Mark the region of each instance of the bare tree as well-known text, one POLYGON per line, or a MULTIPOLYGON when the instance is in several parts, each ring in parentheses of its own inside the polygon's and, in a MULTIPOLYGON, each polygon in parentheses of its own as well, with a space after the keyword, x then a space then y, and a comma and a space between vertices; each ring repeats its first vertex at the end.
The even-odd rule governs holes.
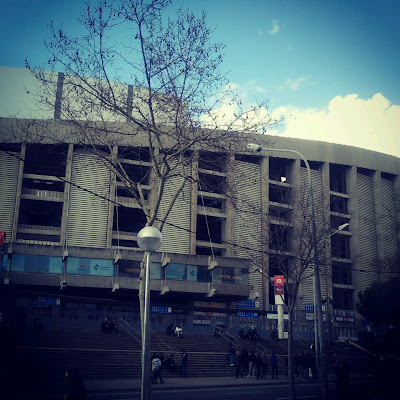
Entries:
MULTIPOLYGON (((212 30, 207 26, 205 13, 198 17, 188 10, 178 9, 175 14, 170 12, 171 0, 99 0, 87 3, 79 22, 83 32, 78 36, 70 35, 51 21, 49 36, 44 42, 49 54, 46 65, 33 68, 26 60, 27 65, 42 87, 36 103, 44 110, 54 110, 54 118, 60 121, 54 130, 54 121, 36 120, 24 127, 25 139, 31 141, 74 143, 83 147, 95 155, 124 186, 143 211, 147 225, 156 227, 161 230, 178 197, 186 185, 197 180, 190 167, 198 152, 203 149, 219 152, 237 148, 238 134, 244 138, 248 133, 263 132, 274 122, 267 111, 267 101, 245 109, 240 100, 230 92, 227 78, 221 71, 224 45, 211 43, 212 30), (125 154, 132 146, 146 149, 148 166, 139 175, 130 170, 126 161, 130 156, 125 154), (166 186, 171 179, 175 182, 174 193, 161 211, 160 206, 166 186), (234 106, 235 114, 228 121, 216 111, 223 104, 234 106), (56 75, 54 71, 63 72, 56 75)), ((142 323, 144 308, 144 281, 142 278, 139 293, 142 323)))

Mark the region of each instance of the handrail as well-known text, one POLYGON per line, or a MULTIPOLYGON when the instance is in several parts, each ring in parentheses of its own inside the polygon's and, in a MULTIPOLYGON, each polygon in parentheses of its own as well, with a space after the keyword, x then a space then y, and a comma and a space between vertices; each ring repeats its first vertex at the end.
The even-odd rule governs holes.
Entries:
POLYGON ((219 327, 220 326, 215 324, 213 334, 218 336, 221 337, 227 341, 229 341, 235 343, 237 346, 238 340, 227 331, 226 330, 222 330, 222 332, 217 330, 216 329, 217 326, 219 327))
MULTIPOLYGON (((167 348, 170 353, 176 353, 178 352, 167 343, 163 340, 159 338, 158 337, 159 342, 160 342, 167 348)), ((162 349, 162 347, 160 346, 162 350, 160 350, 165 352, 167 350, 162 349)))
POLYGON ((141 334, 126 321, 122 318, 120 318, 120 321, 124 322, 130 329, 130 331, 128 330, 126 326, 121 325, 122 328, 129 334, 141 345, 142 343, 141 338, 141 334), (140 339, 133 334, 132 331, 138 336, 139 336, 140 339))

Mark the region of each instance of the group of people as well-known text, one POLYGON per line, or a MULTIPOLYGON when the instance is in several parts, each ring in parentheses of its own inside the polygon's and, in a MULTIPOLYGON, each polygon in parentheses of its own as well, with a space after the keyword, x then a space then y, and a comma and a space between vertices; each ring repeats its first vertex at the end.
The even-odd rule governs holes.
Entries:
POLYGON ((106 333, 114 333, 115 331, 116 335, 118 332, 116 320, 117 319, 113 318, 107 317, 109 318, 105 318, 101 325, 101 330, 106 333))
POLYGON ((292 358, 293 360, 294 373, 298 378, 300 375, 299 369, 301 371, 301 375, 303 380, 309 379, 309 377, 316 380, 316 369, 315 358, 310 350, 306 350, 302 352, 295 353, 292 358))
POLYGON ((256 328, 254 327, 250 327, 247 333, 247 335, 245 332, 242 326, 239 331, 239 337, 243 339, 247 339, 254 340, 260 339, 260 336, 259 336, 256 328))
POLYGON ((247 376, 248 378, 265 379, 268 372, 268 367, 270 364, 271 370, 271 375, 272 379, 278 379, 278 361, 275 352, 269 355, 266 350, 262 353, 258 352, 256 355, 254 351, 249 352, 244 348, 240 351, 236 351, 233 356, 233 349, 231 346, 230 351, 230 359, 231 365, 235 366, 235 377, 237 378, 247 376))
MULTIPOLYGON (((164 368, 172 372, 177 371, 177 367, 175 359, 173 353, 165 360, 163 355, 159 355, 156 353, 151 357, 152 377, 152 383, 157 384, 159 379, 161 384, 165 383, 162 377, 162 369, 164 368)), ((179 359, 180 363, 179 368, 179 372, 183 377, 187 377, 188 355, 185 349, 182 349, 181 355, 179 359)))
POLYGON ((178 325, 174 325, 173 323, 170 323, 167 328, 166 330, 166 334, 170 336, 175 336, 179 338, 183 338, 183 331, 182 327, 178 325))

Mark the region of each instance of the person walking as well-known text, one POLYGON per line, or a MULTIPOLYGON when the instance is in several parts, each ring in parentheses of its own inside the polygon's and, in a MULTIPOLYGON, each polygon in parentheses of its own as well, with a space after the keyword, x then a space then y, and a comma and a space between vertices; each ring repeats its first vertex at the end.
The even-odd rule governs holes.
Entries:
POLYGON ((251 351, 249 358, 249 368, 247 377, 250 377, 255 378, 256 362, 256 356, 254 352, 255 351, 251 351))
POLYGON ((87 398, 86 393, 86 389, 83 381, 77 368, 72 368, 65 372, 64 395, 64 400, 86 400, 87 398))
POLYGON ((242 365, 242 357, 240 352, 238 351, 236 351, 234 362, 235 366, 235 373, 236 379, 238 379, 240 374, 241 379, 243 376, 243 374, 241 369, 242 365))
POLYGON ((261 353, 262 363, 262 374, 264 380, 268 370, 268 355, 267 350, 264 350, 262 354, 261 353))
POLYGON ((160 379, 160 383, 163 384, 164 382, 162 378, 162 372, 161 374, 162 368, 162 363, 158 355, 156 354, 154 354, 152 361, 152 373, 153 371, 152 379, 152 383, 158 384, 158 379, 160 379))
POLYGON ((187 376, 187 375, 188 355, 185 349, 182 349, 182 354, 180 360, 180 375, 181 375, 186 378, 187 376))
POLYGON ((270 358, 271 369, 272 379, 274 379, 274 375, 278 380, 278 363, 277 358, 274 352, 273 352, 270 358))
POLYGON ((257 380, 262 379, 263 377, 263 363, 262 358, 260 353, 258 353, 256 357, 256 376, 257 380))

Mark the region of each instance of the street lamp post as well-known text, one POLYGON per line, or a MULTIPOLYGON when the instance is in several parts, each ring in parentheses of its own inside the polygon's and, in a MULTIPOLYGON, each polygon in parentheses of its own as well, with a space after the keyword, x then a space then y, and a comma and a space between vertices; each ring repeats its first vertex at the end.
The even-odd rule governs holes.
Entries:
MULTIPOLYGON (((322 382, 323 399, 326 400, 328 393, 328 379, 325 355, 325 348, 324 333, 322 321, 322 306, 320 282, 317 244, 316 231, 316 226, 314 204, 313 192, 310 166, 306 158, 299 152, 295 150, 267 148, 262 147, 254 143, 249 143, 246 147, 250 150, 258 152, 262 150, 288 152, 297 154, 305 163, 307 170, 309 188, 312 223, 312 238, 314 258, 315 303, 316 307, 314 311, 315 321, 319 320, 318 326, 319 342, 319 347, 321 362, 320 362, 322 382)), ((315 346, 317 349, 317 340, 315 346)))
POLYGON ((141 390, 141 400, 150 400, 150 394, 147 389, 148 383, 150 380, 150 338, 148 333, 150 322, 150 279, 151 257, 151 253, 159 248, 162 242, 162 236, 160 231, 154 227, 148 226, 139 231, 137 238, 138 247, 146 252, 145 286, 145 301, 142 340, 142 348, 141 365, 142 369, 141 390))

